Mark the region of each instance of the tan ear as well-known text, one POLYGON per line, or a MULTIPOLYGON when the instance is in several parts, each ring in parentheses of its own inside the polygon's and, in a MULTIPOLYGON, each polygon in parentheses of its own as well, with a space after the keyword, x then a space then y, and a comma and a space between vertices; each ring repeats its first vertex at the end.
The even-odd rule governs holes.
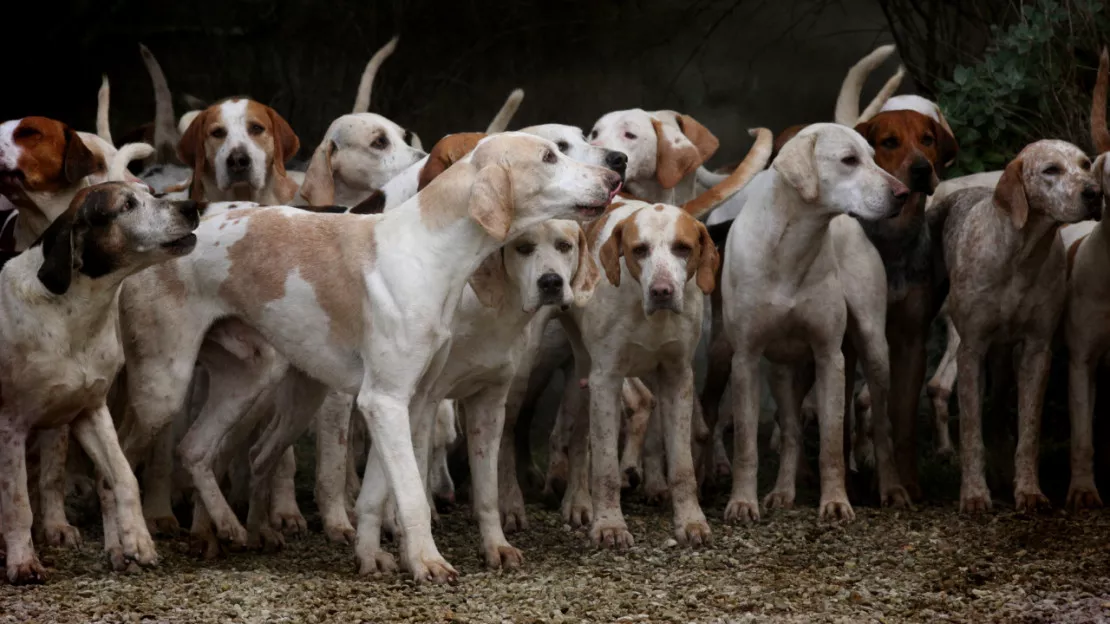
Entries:
POLYGON ((469 215, 485 229, 488 234, 500 242, 507 238, 512 221, 514 212, 512 186, 509 169, 502 165, 489 165, 478 171, 472 188, 468 206, 469 215))
POLYGON ((716 286, 716 276, 720 263, 720 257, 716 247, 707 229, 703 223, 697 221, 697 227, 699 231, 699 255, 696 276, 696 284, 705 295, 711 294, 716 286))
POLYGON ((421 190, 453 164, 461 159, 475 147, 480 140, 486 136, 484 133, 459 133, 446 136, 436 143, 429 155, 426 163, 420 173, 418 181, 418 191, 421 190))
POLYGON ((665 189, 673 188, 685 177, 696 170, 703 161, 696 147, 683 133, 652 118, 652 124, 656 134, 657 142, 656 177, 659 184, 665 189))
POLYGON ((306 172, 300 189, 301 195, 309 205, 318 206, 334 205, 335 200, 334 175, 331 163, 332 154, 335 149, 335 143, 330 140, 325 140, 315 151, 306 172))
POLYGON ((704 126, 689 115, 680 114, 675 117, 679 127, 683 133, 696 148, 701 161, 698 166, 709 160, 715 153, 719 146, 719 140, 704 126))
POLYGON ((1010 215, 1013 225, 1018 229, 1023 228, 1028 219, 1029 208, 1023 180, 1023 162, 1021 158, 1016 158, 1007 165, 995 189, 993 199, 995 204, 1010 215))
POLYGON ((178 158, 186 165, 191 165, 193 169, 192 182, 190 190, 190 199, 197 201, 204 199, 202 181, 207 164, 204 144, 206 137, 206 128, 209 109, 205 109, 194 118, 182 135, 177 147, 178 158))
POLYGON ((602 246, 599 252, 599 259, 609 282, 614 286, 619 286, 621 279, 621 271, 620 258, 623 252, 622 237, 626 219, 618 223, 612 231, 609 237, 602 246))
POLYGON ((796 189, 805 202, 812 203, 818 199, 819 189, 819 183, 814 152, 817 135, 813 133, 808 135, 793 138, 786 142, 771 165, 790 185, 796 189))
POLYGON ((575 274, 571 282, 571 286, 574 296, 575 304, 579 307, 586 305, 591 297, 600 278, 600 272, 589 247, 584 231, 578 226, 577 244, 578 248, 578 262, 575 274))
POLYGON ((63 172, 67 181, 74 184, 81 179, 106 167, 105 163, 92 152, 75 131, 66 126, 64 136, 66 142, 63 165, 63 172))
POLYGON ((945 125, 933 120, 934 132, 936 137, 939 160, 938 172, 942 172, 946 168, 954 162, 958 154, 958 144, 950 129, 947 129, 945 125))
POLYGON ((468 281, 474 291, 480 303, 486 307, 497 309, 503 304, 506 294, 508 279, 503 260, 503 249, 498 249, 484 260, 468 281))
POLYGON ((279 174, 284 176, 286 174, 285 163, 297 154, 300 147, 299 139, 285 119, 271 108, 267 106, 266 110, 271 122, 274 135, 274 165, 279 174))

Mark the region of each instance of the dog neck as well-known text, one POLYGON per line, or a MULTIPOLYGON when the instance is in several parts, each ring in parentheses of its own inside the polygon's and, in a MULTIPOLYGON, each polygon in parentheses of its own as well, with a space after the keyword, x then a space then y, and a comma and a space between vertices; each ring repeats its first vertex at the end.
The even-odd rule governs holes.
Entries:
POLYGON ((765 267, 790 283, 800 284, 810 273, 817 258, 831 241, 829 234, 830 222, 840 214, 832 212, 819 212, 815 206, 805 205, 795 189, 777 175, 766 202, 753 197, 744 209, 757 211, 756 218, 760 231, 753 242, 754 257, 762 257, 765 267), (776 198, 784 195, 789 199, 783 201, 776 198))
POLYGON ((131 272, 115 271, 93 279, 74 268, 68 289, 63 294, 56 294, 47 289, 38 278, 38 273, 45 260, 40 246, 20 255, 9 262, 4 273, 5 288, 19 288, 21 292, 20 299, 30 302, 49 302, 53 305, 64 302, 59 308, 67 311, 62 317, 71 336, 91 336, 103 329, 115 330, 118 313, 117 302, 121 284, 131 272))
POLYGON ((899 215, 893 218, 875 221, 857 219, 868 238, 878 251, 886 270, 889 292, 895 300, 900 297, 908 283, 916 283, 926 280, 931 274, 931 236, 924 217, 925 194, 915 192, 908 200, 899 215))
POLYGON ((53 192, 43 191, 21 191, 8 196, 11 203, 19 209, 19 218, 16 224, 15 235, 15 251, 22 251, 30 247, 55 219, 67 210, 77 192, 88 185, 83 181, 72 187, 53 192))
POLYGON ((1002 222, 998 225, 1004 233, 1005 261, 1017 271, 1024 271, 1027 267, 1032 269, 1041 266, 1046 260, 1051 252, 1058 237, 1058 233, 1064 224, 1039 211, 1030 211, 1025 224, 1020 230, 1014 227, 1009 215, 998 209, 992 202, 992 216, 1002 222))

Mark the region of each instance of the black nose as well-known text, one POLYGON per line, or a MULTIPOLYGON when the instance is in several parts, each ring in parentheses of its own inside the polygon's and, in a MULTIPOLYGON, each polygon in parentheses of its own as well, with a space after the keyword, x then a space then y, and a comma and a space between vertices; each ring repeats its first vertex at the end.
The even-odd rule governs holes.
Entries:
POLYGON ((192 223, 194 228, 199 224, 200 212, 199 205, 196 201, 190 200, 183 200, 174 202, 179 213, 192 223))
POLYGON ((229 171, 236 174, 243 173, 248 170, 251 164, 250 156, 243 149, 235 149, 228 155, 226 163, 229 171))
POLYGON ((546 273, 539 278, 537 283, 538 287, 542 294, 547 295, 556 295, 561 294, 564 282, 563 278, 560 275, 552 273, 546 273))
POLYGON ((674 292, 674 288, 668 284, 664 284, 660 285, 654 285, 649 288, 649 295, 653 301, 659 303, 664 303, 669 301, 673 298, 674 292))
POLYGON ((624 153, 616 151, 609 151, 605 158, 605 165, 609 168, 621 175, 622 180, 625 175, 627 163, 627 157, 624 153))
POLYGON ((927 192, 931 190, 930 187, 933 171, 931 164, 926 159, 917 159, 911 165, 909 171, 913 190, 927 192))
POLYGON ((1082 192, 1082 197, 1085 201, 1089 202, 1093 202, 1100 198, 1100 192, 1098 187, 1094 186, 1086 186, 1082 192))

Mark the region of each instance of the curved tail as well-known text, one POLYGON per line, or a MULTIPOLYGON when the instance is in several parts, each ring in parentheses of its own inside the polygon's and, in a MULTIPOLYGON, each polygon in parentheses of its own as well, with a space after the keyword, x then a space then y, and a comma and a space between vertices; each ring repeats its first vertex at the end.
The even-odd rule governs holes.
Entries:
POLYGON ((1110 130, 1107 126, 1107 89, 1110 78, 1110 56, 1106 47, 1104 47, 1101 54, 1100 61, 1096 83, 1092 97, 1092 104, 1090 119, 1092 140, 1097 153, 1110 152, 1110 130))
POLYGON ((756 140, 749 152, 740 165, 721 182, 682 206, 683 210, 695 218, 703 217, 743 188, 754 176, 765 168, 770 158, 773 147, 773 134, 767 128, 756 128, 748 131, 756 140))
POLYGON ((151 145, 144 143, 129 143, 120 147, 110 164, 107 176, 107 181, 129 181, 127 167, 132 161, 149 157, 155 153, 154 149, 151 145))
POLYGON ((109 119, 110 88, 108 79, 106 75, 102 75, 102 83, 98 93, 98 103, 96 119, 96 127, 97 135, 109 143, 114 145, 111 135, 109 119))
POLYGON ((352 113, 363 113, 369 111, 370 100, 373 82, 376 74, 386 59, 394 53, 400 36, 395 36, 383 46, 371 57, 364 70, 358 89, 352 113))
POLYGON ((499 133, 505 131, 518 109, 524 97, 524 91, 518 87, 512 91, 497 114, 486 129, 487 134, 499 133))
POLYGON ((161 162, 170 162, 176 159, 176 144, 178 140, 178 133, 175 121, 171 92, 164 74, 157 60, 148 48, 140 43, 140 52, 152 82, 155 102, 154 132, 153 139, 157 155, 157 159, 161 162))
POLYGON ((860 97, 863 86, 868 76, 873 71, 895 52, 897 46, 889 44, 877 48, 859 61, 849 70, 845 77, 837 100, 834 118, 835 122, 843 125, 854 126, 860 116, 860 97))
POLYGON ((904 78, 906 71, 904 66, 899 66, 898 70, 895 75, 889 79, 868 106, 861 114, 855 123, 857 124, 866 122, 879 113, 885 103, 890 99, 901 84, 904 78))

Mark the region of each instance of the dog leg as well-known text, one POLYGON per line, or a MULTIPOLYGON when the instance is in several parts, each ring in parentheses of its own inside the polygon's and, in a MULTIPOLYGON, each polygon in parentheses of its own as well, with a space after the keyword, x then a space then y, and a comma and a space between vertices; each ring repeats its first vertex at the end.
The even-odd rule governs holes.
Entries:
MULTIPOLYGON (((517 449, 522 445, 515 435, 515 429, 518 416, 521 388, 519 383, 514 383, 508 394, 506 401, 504 426, 500 439, 500 448, 498 458, 498 474, 497 479, 499 512, 504 532, 509 533, 526 530, 528 525, 522 492, 518 478, 517 449)), ((473 443, 468 437, 468 454, 472 453, 471 447, 473 443)), ((472 478, 475 478, 473 460, 471 464, 472 478)), ((468 418, 467 427, 469 431, 471 425, 468 418)))
POLYGON ((149 456, 143 464, 143 512, 151 534, 175 537, 182 531, 173 513, 171 501, 173 484, 172 476, 174 463, 174 434, 173 427, 166 427, 158 436, 149 456))
MULTIPOLYGON (((871 398, 871 429, 879 481, 881 505, 901 508, 910 506, 910 495, 902 485, 895 459, 891 430, 890 403, 891 374, 890 359, 892 352, 887 343, 885 331, 885 318, 862 315, 854 318, 858 340, 857 351, 862 361, 871 398)), ((911 403, 916 408, 918 394, 909 397, 907 387, 907 396, 899 397, 906 403, 911 403)), ((900 356, 909 358, 915 355, 899 351, 900 356)), ((916 440, 915 432, 911 430, 909 437, 911 442, 916 440)), ((867 435, 865 430, 857 431, 858 436, 867 435)), ((916 461, 912 461, 913 472, 916 473, 916 461)))
POLYGON ((936 452, 942 456, 952 456, 955 452, 951 439, 948 424, 950 415, 949 406, 950 399, 956 380, 957 374, 956 357, 960 342, 960 338, 949 316, 944 316, 947 333, 947 345, 945 351, 934 375, 927 384, 927 392, 931 399, 934 412, 934 420, 937 433, 936 452))
POLYGON ((590 419, 588 391, 580 385, 573 374, 568 376, 563 399, 560 408, 560 416, 567 424, 567 477, 566 488, 562 498, 561 513, 563 519, 574 528, 589 526, 592 522, 594 511, 590 487, 590 419))
POLYGON ((354 544, 356 535, 347 513, 346 504, 346 486, 350 452, 348 444, 351 408, 354 396, 336 391, 329 391, 316 416, 316 464, 315 497, 326 535, 332 542, 354 544))
POLYGON ((763 505, 769 510, 792 508, 795 500, 797 471, 799 460, 799 444, 801 420, 800 410, 803 396, 807 389, 802 372, 797 366, 772 364, 769 372, 771 393, 777 406, 780 430, 780 445, 778 473, 774 489, 764 499, 763 505))
POLYGON ((68 522, 65 512, 66 470, 66 460, 68 452, 69 432, 68 426, 39 430, 36 435, 39 452, 39 496, 43 530, 47 544, 54 546, 75 547, 81 545, 81 536, 79 530, 68 522))
POLYGON ((297 464, 294 448, 290 446, 284 451, 274 472, 271 499, 270 524, 276 530, 286 535, 299 535, 307 532, 307 522, 300 510, 296 498, 295 476, 297 464))
POLYGON ((666 433, 664 437, 669 490, 673 505, 675 537, 680 544, 695 546, 708 545, 711 539, 711 532, 697 498, 697 486, 691 446, 695 392, 693 371, 687 359, 660 366, 656 388, 660 394, 658 419, 666 433))
POLYGON ((1015 461, 1015 505, 1019 511, 1036 511, 1050 508, 1050 503, 1039 488, 1038 457, 1043 400, 1051 364, 1051 350, 1047 343, 1026 340, 1021 348, 1018 385, 1019 397, 1019 436, 1015 461))
POLYGON ((984 446, 983 439, 981 405, 983 353, 963 341, 959 346, 957 358, 960 441, 961 487, 960 510, 972 513, 988 511, 991 507, 991 499, 985 476, 984 446))
POLYGON ((845 485, 845 466, 844 445, 845 363, 840 343, 823 350, 815 349, 816 383, 820 439, 819 463, 821 487, 821 496, 819 516, 823 521, 854 520, 854 513, 848 500, 845 485))
POLYGON ((627 490, 635 490, 643 481, 643 470, 642 465, 644 444, 648 428, 648 422, 655 407, 655 398, 639 378, 626 378, 622 387, 622 398, 625 411, 628 412, 626 438, 620 461, 623 488, 626 484, 623 480, 627 480, 627 490))
POLYGON ((356 505, 357 520, 356 559, 359 565, 359 574, 378 577, 397 571, 397 565, 392 555, 381 550, 381 534, 384 514, 389 492, 389 485, 387 481, 378 443, 371 441, 367 460, 356 505))
POLYGON ((204 503, 198 499, 193 506, 193 516, 190 531, 190 552, 196 557, 208 560, 213 560, 220 556, 221 552, 220 544, 215 532, 211 518, 204 503))
POLYGON ((734 435, 732 470, 732 491, 724 515, 725 522, 748 521, 758 521, 760 516, 757 495, 758 447, 758 426, 760 407, 760 385, 758 357, 738 349, 733 355, 730 381, 731 387, 734 435))
POLYGON ((45 572, 35 553, 32 542, 32 512, 29 501, 26 460, 26 434, 21 431, 3 428, 10 423, 0 421, 0 467, 4 467, 0 474, 0 524, 3 528, 6 551, 6 572, 8 581, 14 585, 19 585, 45 582, 45 572))
POLYGON ((76 437, 97 468, 103 489, 111 491, 114 498, 119 525, 119 540, 124 560, 144 567, 156 565, 158 559, 154 544, 143 517, 138 482, 120 447, 110 412, 104 404, 97 408, 86 412, 74 420, 72 427, 76 437))
POLYGON ((656 405, 651 416, 648 421, 645 434, 645 446, 643 459, 644 471, 644 493, 647 503, 653 505, 662 505, 666 503, 670 495, 667 478, 664 469, 666 459, 665 455, 664 434, 664 418, 661 413, 661 405, 656 405))
POLYGON ((487 568, 495 569, 517 569, 523 564, 523 554, 508 542, 503 533, 497 498, 498 494, 498 457, 505 416, 505 403, 509 388, 505 385, 487 387, 475 395, 461 401, 466 415, 466 424, 470 470, 472 478, 472 502, 479 526, 487 568))
POLYGON ((1071 425, 1071 450, 1070 454, 1071 476, 1066 504, 1069 509, 1077 510, 1101 507, 1102 503, 1094 480, 1093 413, 1097 389, 1093 379, 1096 372, 1097 362, 1078 340, 1069 340, 1069 413, 1071 425))
POLYGON ((621 511, 619 467, 617 458, 620 421, 620 390, 623 378, 595 369, 590 372, 589 383, 589 436, 591 452, 590 465, 590 488, 594 512, 594 518, 589 535, 595 545, 610 548, 627 548, 632 546, 633 540, 621 511))
POLYGON ((713 433, 710 444, 702 454, 703 474, 706 484, 711 483, 714 478, 727 477, 732 473, 723 441, 724 430, 728 423, 727 419, 720 419, 720 403, 726 391, 731 371, 732 348, 720 328, 724 321, 715 317, 713 333, 708 352, 708 364, 704 387, 700 397, 700 401, 707 427, 713 433))

